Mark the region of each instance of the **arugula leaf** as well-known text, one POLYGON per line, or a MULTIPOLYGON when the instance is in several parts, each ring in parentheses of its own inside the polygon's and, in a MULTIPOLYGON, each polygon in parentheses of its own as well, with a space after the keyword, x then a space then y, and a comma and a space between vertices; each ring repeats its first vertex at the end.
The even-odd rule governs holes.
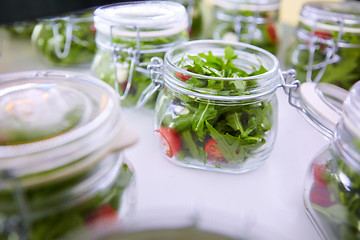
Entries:
POLYGON ((204 164, 206 164, 206 155, 205 150, 201 147, 198 146, 194 140, 191 132, 189 131, 191 130, 187 130, 181 133, 182 141, 183 144, 185 149, 189 150, 190 153, 194 158, 203 160, 204 164))
POLYGON ((192 130, 197 133, 198 136, 200 141, 203 141, 205 136, 204 127, 204 125, 205 121, 213 119, 217 117, 217 112, 214 108, 214 105, 208 102, 207 104, 201 103, 200 102, 199 107, 198 109, 192 117, 191 121, 192 123, 192 130))
POLYGON ((231 136, 230 134, 226 133, 225 135, 220 133, 210 124, 206 121, 206 125, 209 131, 212 138, 218 143, 217 145, 227 161, 230 162, 240 162, 244 160, 245 155, 243 154, 244 150, 240 144, 239 138, 231 136))

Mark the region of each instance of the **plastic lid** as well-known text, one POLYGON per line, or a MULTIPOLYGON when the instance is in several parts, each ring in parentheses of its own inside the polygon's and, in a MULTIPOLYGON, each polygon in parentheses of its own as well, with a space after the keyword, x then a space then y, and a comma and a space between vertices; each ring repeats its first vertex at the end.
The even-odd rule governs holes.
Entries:
POLYGON ((227 9, 236 10, 261 11, 271 11, 278 10, 280 7, 280 0, 212 0, 213 4, 227 9))
POLYGON ((166 1, 147 1, 143 2, 136 2, 122 3, 103 6, 95 10, 94 24, 97 31, 101 32, 109 35, 112 28, 112 34, 117 36, 132 37, 136 37, 137 35, 135 28, 139 28, 141 37, 150 37, 167 36, 176 34, 188 28, 188 18, 186 10, 184 6, 178 3, 166 1))
POLYGON ((304 4, 301 11, 300 16, 300 21, 309 26, 313 26, 315 23, 317 28, 330 31, 340 31, 340 23, 344 24, 343 25, 343 32, 347 32, 360 33, 360 2, 351 1, 353 2, 312 2, 304 4))
POLYGON ((0 75, 0 170, 6 170, 19 171, 23 174, 47 170, 75 161, 100 148, 109 144, 119 133, 121 122, 121 115, 118 97, 111 87, 99 80, 86 75, 57 71, 46 71, 42 72, 25 72, 0 75))

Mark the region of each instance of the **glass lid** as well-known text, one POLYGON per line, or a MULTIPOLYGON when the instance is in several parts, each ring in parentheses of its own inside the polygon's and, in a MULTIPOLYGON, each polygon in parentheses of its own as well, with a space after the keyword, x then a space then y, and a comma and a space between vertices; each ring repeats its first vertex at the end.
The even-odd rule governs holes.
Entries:
POLYGON ((271 11, 278 10, 280 6, 280 0, 212 0, 212 2, 216 5, 227 9, 243 11, 245 10, 252 11, 271 11))
POLYGON ((56 165, 57 160, 61 165, 61 161, 66 155, 66 161, 70 162, 93 151, 106 142, 106 135, 111 139, 113 130, 120 121, 120 108, 117 96, 111 87, 99 80, 86 75, 57 71, 50 71, 38 72, 37 71, 5 74, 0 76, 0 169, 19 168, 44 160, 42 167, 49 163, 56 165), (96 142, 95 139, 104 139, 103 143, 96 142), (24 161, 26 158, 26 164, 21 164, 16 161, 24 161), (51 159, 51 163, 45 160, 51 159))
POLYGON ((353 2, 312 2, 304 4, 300 14, 300 21, 312 27, 315 23, 317 27, 325 30, 334 31, 339 31, 341 26, 344 32, 351 32, 360 33, 360 2, 351 1, 353 2))
POLYGON ((188 16, 185 7, 179 3, 166 1, 147 1, 143 2, 133 2, 114 4, 103 6, 95 10, 95 18, 94 16, 95 28, 99 31, 109 35, 111 30, 114 35, 136 37, 135 27, 140 30, 140 36, 148 37, 162 35, 169 35, 178 33, 183 30, 187 29, 188 25, 188 16))

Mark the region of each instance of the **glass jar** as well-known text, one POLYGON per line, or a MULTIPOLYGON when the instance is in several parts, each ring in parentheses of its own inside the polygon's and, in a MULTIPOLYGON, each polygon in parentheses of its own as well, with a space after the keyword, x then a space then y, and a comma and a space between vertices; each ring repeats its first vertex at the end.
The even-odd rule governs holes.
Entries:
POLYGON ((95 29, 93 25, 93 10, 88 10, 84 12, 79 12, 64 16, 39 20, 34 29, 31 38, 32 43, 43 58, 52 64, 64 66, 74 65, 90 63, 96 51, 95 36, 95 29))
POLYGON ((276 55, 279 41, 276 25, 279 15, 280 0, 265 0, 261 1, 253 0, 212 0, 215 8, 214 11, 214 16, 215 20, 214 23, 213 38, 231 41, 238 41, 248 43, 262 48, 276 55))
POLYGON ((259 167, 269 155, 273 147, 277 130, 278 105, 275 90, 282 85, 278 59, 274 55, 260 48, 248 44, 211 40, 200 40, 182 44, 166 52, 163 72, 158 71, 153 80, 157 87, 164 87, 158 96, 155 111, 155 129, 163 152, 169 160, 178 165, 187 167, 233 173, 242 173, 259 167), (223 69, 217 69, 219 65, 223 69))
POLYGON ((9 24, 5 25, 5 29, 9 32, 11 36, 26 39, 30 39, 34 28, 36 24, 36 22, 34 21, 23 21, 21 22, 16 22, 9 24))
MULTIPOLYGON (((334 126, 332 133, 330 144, 317 155, 313 160, 307 174, 304 199, 307 213, 316 228, 323 239, 347 239, 360 239, 360 213, 359 209, 360 199, 360 132, 359 128, 360 120, 360 82, 357 82, 351 89, 344 102, 341 115, 332 110, 335 115, 338 115, 337 120, 329 124, 334 126)), ((324 116, 329 116, 330 112, 323 112, 324 116)), ((342 93, 338 94, 333 92, 334 96, 344 95, 342 93)))
POLYGON ((80 231, 71 236, 67 239, 92 240, 113 240, 117 239, 121 240, 130 239, 147 240, 151 239, 164 240, 181 240, 185 239, 194 240, 200 239, 215 240, 225 240, 248 239, 254 227, 251 220, 243 216, 236 216, 232 214, 216 211, 212 209, 192 209, 188 207, 177 206, 176 209, 172 208, 146 210, 123 220, 123 221, 108 225, 99 231, 80 231))
MULTIPOLYGON (((122 106, 135 106, 142 92, 151 83, 150 74, 147 68, 151 58, 156 56, 162 58, 168 49, 188 39, 188 17, 185 8, 179 3, 163 1, 149 1, 147 2, 139 2, 123 3, 104 6, 96 9, 94 21, 96 30, 96 42, 98 49, 93 61, 91 69, 93 74, 112 86, 121 96, 122 106)), ((156 97, 155 94, 148 102, 146 107, 153 110, 156 97)))
POLYGON ((303 82, 308 81, 318 82, 319 81, 331 83, 348 90, 356 81, 360 79, 360 72, 358 66, 360 59, 360 2, 311 2, 303 5, 299 18, 299 22, 296 32, 296 39, 287 52, 286 60, 286 64, 290 67, 295 69, 299 80, 303 82))
POLYGON ((108 85, 97 79, 84 75, 58 71, 36 71, 5 74, 0 76, 0 180, 0 235, 6 239, 57 239, 78 228, 95 228, 103 221, 116 221, 123 204, 121 197, 132 181, 133 173, 128 164, 124 162, 122 149, 134 143, 136 139, 133 133, 125 128, 117 94, 108 85))
POLYGON ((189 22, 189 36, 191 40, 200 39, 202 35, 203 15, 203 13, 201 9, 201 2, 204 0, 175 0, 175 2, 177 2, 183 5, 186 9, 188 14, 189 22))

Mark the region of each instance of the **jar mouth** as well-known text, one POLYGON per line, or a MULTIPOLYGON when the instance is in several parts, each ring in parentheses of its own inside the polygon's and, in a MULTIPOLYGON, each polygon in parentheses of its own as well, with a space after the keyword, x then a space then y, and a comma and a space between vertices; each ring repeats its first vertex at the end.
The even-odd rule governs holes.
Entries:
POLYGON ((342 3, 338 2, 313 2, 304 4, 300 14, 299 20, 309 27, 315 26, 317 28, 329 31, 338 31, 356 33, 360 33, 360 2, 351 2, 342 3))
MULTIPOLYGON (((207 81, 243 81, 248 82, 253 80, 257 81, 257 86, 253 86, 251 89, 247 89, 244 92, 245 95, 249 95, 253 96, 274 91, 279 86, 280 82, 279 74, 280 69, 278 59, 271 53, 261 48, 248 44, 244 43, 216 40, 198 40, 194 41, 186 42, 168 51, 165 55, 165 83, 172 85, 176 85, 182 88, 191 90, 209 95, 213 95, 211 92, 203 91, 200 89, 195 89, 189 84, 175 77, 174 78, 175 73, 180 73, 187 76, 187 78, 195 78, 207 81), (266 72, 257 75, 245 77, 217 77, 202 75, 188 71, 178 66, 178 63, 183 60, 188 55, 196 55, 200 53, 208 53, 210 50, 214 56, 224 56, 224 49, 229 46, 234 49, 234 53, 238 56, 236 60, 235 65, 246 72, 250 73, 262 66, 266 69, 266 72)), ((228 96, 230 95, 226 94, 222 96, 228 96)), ((231 96, 229 97, 240 97, 238 96, 231 96)), ((243 98, 245 96, 239 96, 243 98)))
POLYGON ((232 10, 247 11, 261 12, 279 10, 280 6, 280 1, 278 0, 240 0, 242 1, 236 0, 212 0, 213 4, 217 6, 232 10))
POLYGON ((0 129, 0 134, 3 138, 0 145, 0 169, 11 172, 16 175, 21 176, 49 170, 74 162, 105 146, 118 135, 122 117, 118 97, 111 87, 97 79, 86 75, 60 71, 33 71, 27 72, 5 74, 1 76, 0 93, 1 99, 0 104, 2 115, 0 119, 3 123, 0 129), (39 131, 43 131, 44 135, 37 135, 39 131), (11 140, 9 136, 15 135, 15 139, 11 140), (41 95, 37 96, 40 91, 41 95))
POLYGON ((144 2, 131 2, 112 4, 97 8, 94 13, 95 14, 94 23, 97 31, 107 34, 111 34, 115 36, 130 37, 135 37, 139 34, 140 37, 151 37, 168 36, 176 34, 188 28, 188 17, 185 7, 178 3, 165 1, 146 1, 144 2))

